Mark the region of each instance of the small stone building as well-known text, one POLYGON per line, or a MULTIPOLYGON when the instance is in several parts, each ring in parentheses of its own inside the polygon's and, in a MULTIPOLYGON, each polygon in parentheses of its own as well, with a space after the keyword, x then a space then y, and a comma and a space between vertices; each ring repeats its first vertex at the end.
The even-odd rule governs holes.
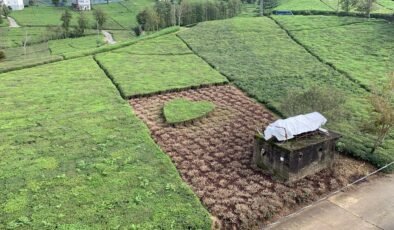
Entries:
POLYGON ((335 151, 336 141, 340 138, 339 134, 333 132, 323 133, 318 131, 284 142, 278 142, 274 140, 266 140, 260 136, 256 136, 255 140, 253 160, 258 167, 271 172, 279 178, 286 181, 295 181, 307 176, 318 172, 323 169, 331 167, 333 163, 335 151))
POLYGON ((72 0, 72 5, 76 10, 83 11, 87 11, 91 10, 91 1, 89 0, 72 0))
POLYGON ((264 132, 264 136, 258 134, 255 138, 253 161, 260 168, 271 171, 278 177, 287 181, 294 181, 302 178, 306 176, 317 172, 332 165, 334 157, 336 142, 340 137, 340 135, 321 128, 327 121, 324 116, 317 112, 306 114, 284 119, 280 119, 267 126, 264 132))

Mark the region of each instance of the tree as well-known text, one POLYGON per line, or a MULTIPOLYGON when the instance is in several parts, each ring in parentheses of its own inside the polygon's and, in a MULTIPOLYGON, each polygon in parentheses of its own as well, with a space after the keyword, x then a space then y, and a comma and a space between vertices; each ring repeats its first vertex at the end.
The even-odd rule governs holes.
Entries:
POLYGON ((149 7, 145 9, 137 15, 137 19, 138 23, 142 26, 143 30, 150 31, 158 30, 160 22, 160 18, 159 18, 158 14, 154 8, 150 7, 149 7))
POLYGON ((37 0, 29 0, 28 2, 29 6, 35 6, 37 4, 37 0))
POLYGON ((260 0, 259 7, 260 16, 264 16, 264 0, 260 0))
POLYGON ((356 2, 355 0, 339 0, 339 4, 342 10, 344 10, 347 14, 350 11, 353 6, 354 8, 354 6, 356 2))
POLYGON ((153 31, 158 30, 160 21, 160 19, 156 11, 151 8, 148 8, 147 11, 147 15, 146 22, 144 26, 144 30, 151 31, 153 31))
POLYGON ((25 34, 23 42, 24 55, 28 54, 27 53, 27 45, 30 39, 29 35, 28 37, 28 33, 29 32, 25 31, 25 34))
POLYGON ((369 19, 370 15, 370 14, 373 8, 373 6, 376 1, 377 0, 358 0, 357 4, 356 5, 357 10, 363 12, 369 19))
POLYGON ((88 26, 88 19, 86 17, 85 13, 81 12, 80 12, 78 20, 77 34, 79 35, 83 35, 85 30, 88 26))
POLYGON ((0 13, 7 18, 9 15, 10 15, 11 11, 6 5, 3 5, 1 8, 2 12, 0 13))
POLYGON ((61 18, 62 23, 62 27, 64 31, 65 35, 66 38, 68 35, 70 24, 71 18, 72 20, 72 15, 68 9, 66 9, 62 15, 61 18))
POLYGON ((342 119, 347 116, 347 114, 343 107, 347 99, 345 95, 341 92, 337 90, 330 88, 322 87, 314 85, 304 91, 297 90, 288 92, 286 97, 282 101, 280 107, 280 111, 283 111, 284 115, 289 116, 293 116, 312 112, 316 111, 322 113, 329 120, 338 120, 342 119))
POLYGON ((375 152, 377 148, 383 144, 385 139, 390 133, 394 127, 394 71, 389 76, 389 82, 379 89, 373 89, 371 97, 370 95, 370 100, 373 110, 371 119, 367 120, 367 125, 365 131, 375 135, 376 137, 371 153, 375 152))
POLYGON ((60 5, 59 4, 59 0, 52 0, 52 3, 56 6, 60 5))
POLYGON ((93 13, 94 18, 97 24, 97 29, 100 30, 101 30, 104 24, 107 20, 107 15, 100 9, 95 9, 93 13))

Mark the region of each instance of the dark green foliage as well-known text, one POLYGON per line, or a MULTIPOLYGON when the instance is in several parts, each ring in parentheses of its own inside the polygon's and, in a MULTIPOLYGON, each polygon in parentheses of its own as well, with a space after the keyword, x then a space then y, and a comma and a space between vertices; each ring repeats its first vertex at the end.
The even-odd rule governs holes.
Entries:
POLYGON ((340 91, 334 88, 323 87, 315 85, 312 86, 303 91, 301 90, 293 90, 287 92, 287 96, 283 98, 278 109, 287 116, 293 116, 312 112, 317 111, 323 114, 329 121, 337 121, 341 119, 345 119, 344 105, 346 101, 346 96, 340 91))
POLYGON ((140 24, 142 29, 148 31, 155 31, 159 29, 160 19, 157 12, 152 8, 146 8, 137 15, 137 20, 140 24))
POLYGON ((98 8, 99 9, 94 9, 93 14, 94 18, 96 23, 97 29, 101 30, 104 24, 107 20, 107 16, 105 12, 102 9, 98 8))
POLYGON ((72 15, 68 9, 66 9, 62 15, 61 18, 62 23, 62 27, 64 31, 65 35, 66 38, 68 35, 70 24, 71 18, 72 20, 72 15))
POLYGON ((61 1, 59 0, 52 0, 52 4, 56 6, 58 6, 59 2, 61 1))
POLYGON ((0 15, 2 15, 6 17, 8 17, 11 12, 11 11, 7 6, 3 5, 0 9, 1 10, 0 15))
POLYGON ((375 0, 357 0, 356 7, 357 10, 364 13, 367 17, 370 17, 371 12, 373 9, 374 3, 377 1, 375 0))
POLYGON ((239 0, 217 1, 208 1, 204 2, 200 1, 194 1, 190 2, 185 0, 178 4, 172 3, 169 1, 158 1, 153 8, 146 9, 137 15, 137 20, 144 29, 145 30, 149 31, 176 25, 189 25, 204 21, 229 18, 238 15, 241 11, 241 3, 239 0), (153 11, 148 10, 153 9, 153 11))
POLYGON ((339 0, 339 5, 340 3, 341 8, 343 11, 348 12, 354 7, 357 2, 354 0, 339 0))
POLYGON ((78 20, 78 25, 76 29, 76 32, 78 36, 80 36, 84 34, 85 29, 87 29, 89 25, 89 22, 84 12, 80 12, 80 14, 78 20))

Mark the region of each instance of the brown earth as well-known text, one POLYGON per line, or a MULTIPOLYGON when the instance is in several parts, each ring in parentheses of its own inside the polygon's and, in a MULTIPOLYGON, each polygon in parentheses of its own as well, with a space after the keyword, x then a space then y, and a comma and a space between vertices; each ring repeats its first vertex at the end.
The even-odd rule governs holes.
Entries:
POLYGON ((274 115, 261 105, 253 101, 236 88, 229 85, 225 85, 165 94, 142 98, 133 99, 129 101, 136 113, 148 126, 154 139, 172 159, 182 177, 191 187, 210 212, 219 219, 222 229, 257 229, 266 223, 291 212, 303 205, 309 203, 370 171, 373 167, 346 157, 338 155, 336 159, 334 170, 325 170, 315 175, 307 177, 295 183, 283 183, 275 181, 270 176, 253 167, 252 162, 253 137, 256 131, 275 119, 274 115), (162 113, 163 106, 166 101, 181 97, 192 100, 207 100, 215 103, 216 108, 209 116, 188 124, 173 126, 165 123, 162 113))

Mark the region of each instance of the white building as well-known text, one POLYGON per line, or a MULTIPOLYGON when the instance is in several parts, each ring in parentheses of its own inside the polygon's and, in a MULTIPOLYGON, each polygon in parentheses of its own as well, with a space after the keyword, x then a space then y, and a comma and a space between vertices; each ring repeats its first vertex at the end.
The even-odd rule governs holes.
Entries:
POLYGON ((24 1, 22 0, 0 0, 0 5, 4 4, 5 5, 9 7, 13 10, 20 10, 24 9, 24 1))
POLYGON ((91 10, 91 4, 90 0, 72 0, 72 5, 78 10, 84 11, 87 10, 91 10))

